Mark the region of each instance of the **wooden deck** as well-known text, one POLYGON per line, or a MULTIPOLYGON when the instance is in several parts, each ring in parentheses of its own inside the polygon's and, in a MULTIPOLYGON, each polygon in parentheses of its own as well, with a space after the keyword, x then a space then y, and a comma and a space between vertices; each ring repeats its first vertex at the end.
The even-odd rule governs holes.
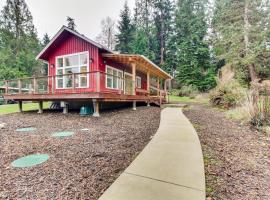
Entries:
POLYGON ((107 93, 95 92, 92 92, 88 93, 83 93, 61 94, 5 94, 3 95, 6 100, 27 101, 59 101, 76 100, 80 101, 81 100, 87 100, 96 99, 102 102, 131 102, 135 101, 140 102, 147 102, 149 101, 154 103, 155 102, 159 102, 161 98, 162 102, 166 99, 163 97, 154 96, 136 95, 129 95, 119 94, 107 93))
POLYGON ((120 77, 116 77, 117 81, 121 81, 123 87, 120 89, 113 90, 106 88, 103 82, 105 82, 107 76, 112 76, 105 73, 97 72, 86 72, 88 73, 83 73, 62 75, 61 77, 70 77, 71 85, 66 89, 56 89, 56 83, 58 76, 35 77, 19 79, 14 80, 2 81, 2 86, 0 83, 0 90, 4 91, 3 97, 7 100, 14 100, 19 102, 24 101, 35 101, 39 102, 46 101, 91 101, 94 99, 99 102, 141 102, 154 103, 160 106, 166 99, 166 92, 158 87, 156 86, 159 84, 150 85, 148 90, 136 88, 134 82, 120 77), (85 88, 81 88, 76 85, 76 82, 81 75, 87 76, 92 82, 85 88), (126 91, 125 85, 133 87, 132 91, 126 91))

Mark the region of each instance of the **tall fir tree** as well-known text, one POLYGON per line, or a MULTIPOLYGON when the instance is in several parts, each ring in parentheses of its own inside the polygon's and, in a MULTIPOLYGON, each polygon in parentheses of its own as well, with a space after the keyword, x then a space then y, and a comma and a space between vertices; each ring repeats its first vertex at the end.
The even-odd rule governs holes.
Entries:
POLYGON ((75 19, 70 17, 71 16, 67 16, 67 27, 72 30, 75 31, 76 31, 76 28, 75 19))
POLYGON ((7 78, 14 78, 18 76, 30 76, 34 74, 39 72, 39 68, 42 64, 34 59, 40 50, 40 43, 37 37, 37 33, 35 28, 33 24, 33 19, 31 14, 24 0, 7 0, 6 4, 1 12, 0 19, 0 39, 1 43, 0 50, 0 79, 7 78))
POLYGON ((50 38, 48 34, 46 33, 45 33, 42 40, 42 47, 44 47, 50 42, 50 38))
POLYGON ((145 55, 146 56, 152 60, 156 60, 155 50, 157 45, 157 41, 154 33, 155 29, 152 18, 152 8, 153 10, 152 4, 152 0, 136 0, 135 4, 134 21, 135 30, 135 35, 134 39, 132 43, 133 51, 133 53, 145 55))
POLYGON ((204 91, 208 90, 216 85, 215 76, 213 65, 212 66, 211 62, 209 47, 206 41, 207 31, 208 29, 206 15, 206 7, 207 3, 206 0, 179 0, 177 6, 176 14, 175 19, 175 29, 176 33, 173 39, 175 42, 176 47, 177 65, 177 69, 178 73, 177 78, 179 82, 183 85, 192 85, 196 86, 199 90, 204 91))
POLYGON ((153 17, 155 28, 155 30, 157 41, 156 57, 157 61, 161 66, 165 65, 167 47, 170 35, 172 32, 172 16, 174 7, 173 2, 172 0, 152 0, 153 12, 153 17))
POLYGON ((214 46, 215 54, 221 59, 226 59, 227 64, 231 65, 236 72, 236 77, 239 81, 244 83, 255 82, 262 78, 269 78, 270 76, 269 60, 270 54, 269 44, 267 44, 267 37, 269 29, 270 14, 269 16, 270 8, 269 1, 261 0, 241 0, 237 1, 229 0, 215 0, 215 7, 213 19, 213 26, 214 46))
POLYGON ((118 32, 119 32, 116 36, 116 43, 117 43, 115 48, 116 50, 121 52, 122 53, 132 53, 132 41, 134 37, 134 27, 132 23, 131 14, 126 0, 124 7, 122 11, 121 11, 119 24, 118 27, 118 32))

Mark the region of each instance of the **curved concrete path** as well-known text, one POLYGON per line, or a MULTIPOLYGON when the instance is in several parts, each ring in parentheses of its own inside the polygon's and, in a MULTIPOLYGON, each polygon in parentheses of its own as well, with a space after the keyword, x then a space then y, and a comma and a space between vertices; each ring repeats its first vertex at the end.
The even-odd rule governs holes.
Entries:
POLYGON ((157 132, 151 141, 131 164, 98 200, 205 200, 205 183, 203 159, 200 143, 196 132, 189 120, 184 116, 180 108, 166 108, 162 110, 160 126, 157 132))

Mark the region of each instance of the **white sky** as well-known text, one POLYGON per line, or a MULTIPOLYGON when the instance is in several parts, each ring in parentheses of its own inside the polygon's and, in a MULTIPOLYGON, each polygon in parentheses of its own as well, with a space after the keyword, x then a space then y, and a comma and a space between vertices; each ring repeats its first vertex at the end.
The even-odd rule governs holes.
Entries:
MULTIPOLYGON (((66 21, 66 17, 69 16, 75 19, 76 27, 79 32, 93 39, 98 35, 101 29, 100 24, 101 20, 107 16, 109 16, 113 19, 117 21, 119 19, 120 11, 123 7, 125 0, 25 0, 34 19, 34 24, 37 29, 39 37, 42 38, 46 31, 51 38, 62 26, 67 24, 66 21)), ((130 8, 133 11, 135 0, 127 0, 130 8)), ((3 7, 6 3, 6 0, 0 0, 0 11, 3 7)))

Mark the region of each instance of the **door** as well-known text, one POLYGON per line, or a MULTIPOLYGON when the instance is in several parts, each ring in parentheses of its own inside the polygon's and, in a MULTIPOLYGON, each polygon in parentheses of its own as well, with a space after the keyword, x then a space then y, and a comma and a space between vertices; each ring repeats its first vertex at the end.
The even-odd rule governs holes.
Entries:
POLYGON ((125 78, 124 76, 125 84, 124 90, 125 88, 125 94, 130 95, 132 95, 132 85, 133 87, 132 80, 132 75, 128 73, 125 73, 125 78))

